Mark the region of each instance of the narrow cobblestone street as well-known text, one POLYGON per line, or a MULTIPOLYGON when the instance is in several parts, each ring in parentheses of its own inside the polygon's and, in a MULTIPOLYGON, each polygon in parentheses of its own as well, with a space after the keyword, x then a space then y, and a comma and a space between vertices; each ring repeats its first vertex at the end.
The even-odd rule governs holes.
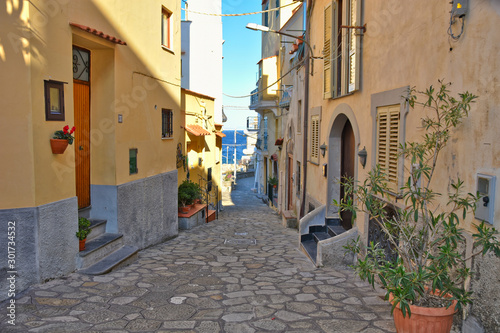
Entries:
POLYGON ((90 276, 74 273, 63 279, 57 279, 31 288, 19 297, 16 304, 16 326, 7 325, 6 303, 2 303, 0 332, 246 332, 395 332, 389 305, 378 297, 384 294, 356 278, 351 270, 344 268, 317 268, 297 249, 298 231, 283 228, 279 215, 265 205, 250 190, 251 179, 240 179, 235 192, 224 194, 224 208, 217 221, 186 231, 181 231, 178 237, 142 251, 135 263, 102 276, 90 276))

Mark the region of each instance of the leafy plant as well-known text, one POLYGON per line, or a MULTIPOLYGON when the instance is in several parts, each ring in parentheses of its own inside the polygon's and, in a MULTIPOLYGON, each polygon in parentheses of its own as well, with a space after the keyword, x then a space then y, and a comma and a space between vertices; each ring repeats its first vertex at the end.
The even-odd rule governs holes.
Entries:
POLYGON ((278 178, 276 177, 271 177, 268 179, 268 183, 273 186, 277 186, 278 184, 278 178))
POLYGON ((68 125, 67 125, 63 127, 63 130, 59 130, 54 133, 54 135, 53 139, 63 139, 67 140, 70 145, 73 143, 74 139, 73 135, 72 135, 75 131, 75 126, 74 126, 70 129, 68 125))
POLYGON ((463 193, 464 182, 460 179, 452 182, 445 211, 436 201, 441 195, 430 185, 437 168, 438 157, 450 139, 452 130, 458 126, 468 115, 471 105, 477 97, 469 92, 461 93, 458 98, 451 97, 448 89, 450 84, 439 81, 439 88, 431 86, 423 92, 410 89, 407 101, 411 107, 420 106, 430 111, 422 120, 425 133, 420 142, 408 142, 399 146, 399 154, 404 156, 407 180, 401 190, 404 205, 397 206, 391 203, 386 174, 378 165, 370 171, 367 178, 361 184, 354 184, 353 179, 342 179, 346 192, 340 203, 334 202, 341 210, 352 211, 354 218, 359 211, 369 215, 371 220, 380 228, 390 245, 390 250, 383 250, 380 244, 369 243, 366 248, 359 239, 344 247, 349 251, 362 256, 353 267, 363 280, 368 280, 373 286, 377 277, 386 290, 386 300, 392 294, 392 313, 398 304, 404 316, 411 315, 410 304, 431 307, 440 306, 448 307, 456 300, 456 309, 460 310, 464 305, 471 303, 471 292, 465 289, 466 280, 472 273, 465 263, 474 256, 493 252, 496 256, 500 256, 500 243, 496 237, 498 231, 482 222, 478 225, 474 225, 475 229, 472 254, 466 257, 464 230, 460 228, 461 223, 474 208, 480 194, 463 193), (418 97, 425 97, 425 102, 419 102, 418 97))
POLYGON ((83 240, 87 238, 88 234, 90 234, 91 230, 90 225, 91 225, 90 221, 87 218, 81 217, 79 219, 78 227, 78 231, 76 232, 76 236, 79 240, 83 240))
POLYGON ((224 181, 229 181, 233 180, 233 171, 227 171, 223 178, 224 181))
POLYGON ((201 187, 196 183, 192 182, 189 180, 184 180, 181 184, 178 189, 178 203, 179 207, 183 207, 187 205, 189 205, 193 203, 195 199, 197 199, 201 197, 201 187))

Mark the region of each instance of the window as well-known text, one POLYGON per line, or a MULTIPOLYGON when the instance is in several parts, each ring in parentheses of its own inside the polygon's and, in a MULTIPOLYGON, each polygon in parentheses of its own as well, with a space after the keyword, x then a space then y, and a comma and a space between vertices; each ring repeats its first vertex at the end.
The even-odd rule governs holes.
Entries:
POLYGON ((162 138, 172 138, 173 136, 173 114, 172 110, 168 109, 162 109, 162 138))
POLYGON ((302 123, 302 100, 298 100, 298 104, 297 111, 298 109, 297 120, 297 133, 301 133, 302 123))
POLYGON ((386 174, 390 189, 396 193, 398 192, 398 158, 399 136, 400 110, 400 104, 381 107, 377 107, 377 154, 376 163, 380 165, 382 171, 386 174))
POLYGON ((333 98, 345 95, 353 92, 359 89, 360 79, 360 47, 362 30, 351 28, 341 28, 341 26, 361 26, 361 4, 359 0, 335 0, 324 9, 324 46, 323 50, 324 98, 333 98))
POLYGON ((64 99, 64 83, 56 81, 48 80, 50 81, 44 81, 45 97, 45 113, 47 121, 55 121, 59 120, 63 121, 65 120, 64 99))
POLYGON ((301 164, 298 160, 297 162, 296 180, 296 196, 300 198, 300 194, 301 188, 300 184, 301 178, 301 164))
POLYGON ((129 173, 130 175, 139 173, 138 172, 138 168, 137 159, 138 149, 136 148, 132 148, 134 149, 129 149, 129 173))
POLYGON ((264 10, 267 12, 264 13, 263 24, 264 26, 268 26, 269 20, 269 12, 266 11, 269 9, 269 4, 267 3, 264 10))
POLYGON ((171 19, 172 13, 167 10, 168 9, 162 8, 162 25, 161 42, 163 47, 170 49, 172 48, 171 42, 171 19))
POLYGON ((311 162, 315 163, 319 163, 319 115, 315 115, 311 117, 311 141, 310 139, 311 144, 310 149, 311 153, 310 154, 311 162))

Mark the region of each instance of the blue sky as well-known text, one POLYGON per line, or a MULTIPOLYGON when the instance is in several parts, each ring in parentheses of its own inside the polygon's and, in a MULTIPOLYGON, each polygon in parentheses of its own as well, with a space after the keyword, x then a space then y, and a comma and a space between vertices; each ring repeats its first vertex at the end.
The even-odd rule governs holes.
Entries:
MULTIPOLYGON (((261 55, 261 33, 244 28, 250 22, 261 24, 261 14, 255 14, 253 15, 231 17, 222 17, 223 27, 223 38, 225 42, 223 46, 223 92, 228 95, 239 96, 247 95, 256 88, 256 74, 258 70, 257 63, 260 59, 261 55)), ((250 103, 250 97, 240 98, 231 98, 223 96, 224 111, 228 119, 223 128, 227 130, 232 129, 244 129, 246 126, 246 120, 247 116, 254 116, 258 114, 253 111, 249 111, 232 109, 230 106, 240 106, 247 107, 250 103)), ((226 14, 245 13, 262 11, 261 0, 222 0, 222 13, 226 14)))

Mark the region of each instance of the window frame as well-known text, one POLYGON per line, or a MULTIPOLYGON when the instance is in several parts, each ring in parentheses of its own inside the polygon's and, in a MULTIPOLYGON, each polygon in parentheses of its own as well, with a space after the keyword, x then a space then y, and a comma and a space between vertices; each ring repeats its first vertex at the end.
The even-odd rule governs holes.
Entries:
POLYGON ((172 17, 173 13, 166 8, 162 6, 161 25, 161 44, 162 48, 166 49, 171 51, 173 49, 172 44, 172 17), (167 29, 167 36, 165 36, 165 29, 167 29))
POLYGON ((65 119, 64 91, 64 82, 51 80, 44 80, 45 109, 45 115, 46 121, 64 121, 65 119), (53 112, 51 109, 51 89, 55 89, 58 93, 57 100, 58 98, 58 103, 60 108, 59 112, 53 112))
POLYGON ((161 111, 161 121, 162 127, 161 131, 162 139, 172 139, 174 134, 173 127, 173 110, 171 109, 162 108, 161 111))
POLYGON ((358 29, 339 28, 342 26, 362 26, 361 20, 362 0, 334 0, 324 8, 323 25, 323 99, 336 98, 349 95, 360 89, 361 77, 361 40, 362 32, 358 29))
POLYGON ((138 149, 136 148, 129 148, 129 175, 133 175, 138 174, 138 149), (135 170, 132 170, 133 162, 133 158, 131 155, 132 152, 135 152, 135 170))

